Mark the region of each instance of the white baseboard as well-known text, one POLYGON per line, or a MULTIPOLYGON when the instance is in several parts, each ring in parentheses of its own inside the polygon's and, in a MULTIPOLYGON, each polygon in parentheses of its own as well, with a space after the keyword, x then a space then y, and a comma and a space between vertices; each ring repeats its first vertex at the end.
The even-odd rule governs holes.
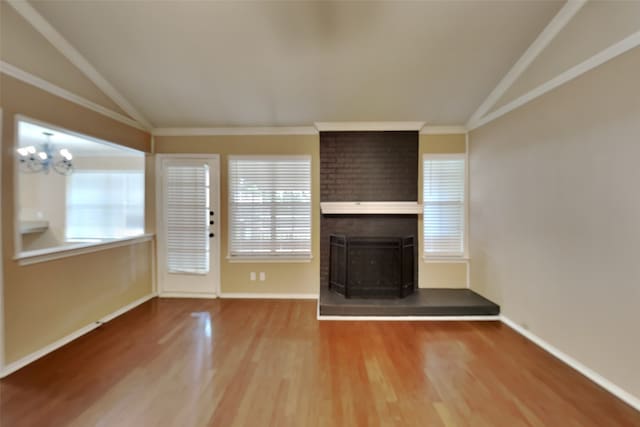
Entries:
POLYGON ((160 299, 161 298, 186 298, 209 299, 216 299, 217 297, 216 293, 211 294, 203 293, 199 293, 177 292, 163 292, 158 295, 160 299))
POLYGON ((345 321, 499 321, 501 320, 499 315, 474 316, 352 316, 330 315, 322 315, 318 314, 317 316, 318 320, 345 321))
POLYGON ((146 302, 157 295, 153 293, 141 298, 107 315, 93 323, 81 328, 70 334, 52 343, 41 349, 3 367, 0 367, 0 378, 3 378, 52 352, 108 322, 121 315, 146 302))
POLYGON ((219 298, 236 299, 307 299, 314 300, 318 299, 318 294, 306 293, 221 293, 219 298))
POLYGON ((516 323, 502 314, 501 318, 502 322, 549 353, 579 372, 606 390, 637 410, 640 411, 640 399, 605 378, 599 374, 550 344, 544 340, 516 323))

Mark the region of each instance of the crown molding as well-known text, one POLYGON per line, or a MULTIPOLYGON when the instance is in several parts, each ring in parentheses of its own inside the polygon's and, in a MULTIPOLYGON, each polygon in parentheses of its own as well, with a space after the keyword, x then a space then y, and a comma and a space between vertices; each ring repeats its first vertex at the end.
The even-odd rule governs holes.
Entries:
POLYGON ((0 72, 51 94, 59 97, 127 125, 144 131, 148 131, 140 123, 128 117, 80 96, 45 80, 4 61, 0 61, 0 72))
POLYGON ((317 130, 321 132, 328 131, 420 131, 424 126, 426 122, 410 121, 400 121, 396 122, 317 122, 314 124, 317 130))
POLYGON ((607 48, 588 59, 558 75, 554 78, 528 92, 485 116, 471 127, 470 130, 478 128, 522 106, 531 101, 593 69, 614 58, 636 47, 640 46, 640 30, 624 39, 607 48))
POLYGON ((465 126, 424 126, 420 132, 420 134, 427 135, 432 135, 453 134, 466 134, 468 130, 465 126))
POLYGON ((34 29, 42 35, 64 56, 115 103, 147 130, 151 130, 152 126, 141 113, 98 72, 81 54, 78 50, 74 47, 41 15, 26 1, 22 0, 7 0, 7 3, 13 7, 16 11, 19 14, 32 25, 34 29))
POLYGON ((568 0, 558 13, 554 17, 519 59, 507 73, 468 120, 467 127, 471 128, 476 123, 485 115, 527 69, 538 56, 565 27, 584 5, 586 4, 587 0, 568 0))
POLYGON ((151 134, 155 136, 214 136, 251 135, 316 135, 321 131, 386 131, 413 130, 420 131, 420 134, 466 134, 468 129, 464 126, 424 126, 424 122, 318 122, 315 127, 309 126, 287 127, 220 127, 200 128, 194 127, 154 128, 151 134))
POLYGON ((158 136, 222 136, 245 135, 318 135, 318 131, 313 126, 301 126, 297 127, 222 127, 200 128, 179 127, 173 128, 154 128, 151 135, 158 136))

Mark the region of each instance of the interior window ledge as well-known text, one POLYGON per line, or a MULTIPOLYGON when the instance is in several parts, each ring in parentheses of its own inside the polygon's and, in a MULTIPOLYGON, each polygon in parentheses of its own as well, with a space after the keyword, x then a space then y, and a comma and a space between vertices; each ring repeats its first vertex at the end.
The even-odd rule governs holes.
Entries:
POLYGON ((300 257, 283 256, 281 257, 274 256, 270 257, 266 257, 234 256, 227 256, 226 258, 229 263, 310 263, 313 258, 312 256, 300 257))
POLYGON ((423 256, 423 261, 426 263, 465 263, 470 261, 470 257, 466 256, 456 257, 439 257, 427 256, 423 256))
POLYGON ((155 235, 152 233, 146 233, 141 235, 106 241, 93 243, 81 243, 62 247, 58 247, 22 252, 13 258, 19 265, 24 266, 69 257, 106 250, 114 248, 136 244, 152 240, 155 235))

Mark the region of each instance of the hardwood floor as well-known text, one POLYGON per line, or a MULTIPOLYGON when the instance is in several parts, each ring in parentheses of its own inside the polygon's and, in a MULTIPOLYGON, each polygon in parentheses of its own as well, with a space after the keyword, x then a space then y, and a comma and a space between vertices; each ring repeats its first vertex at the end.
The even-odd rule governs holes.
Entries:
POLYGON ((640 426, 640 414, 500 323, 438 322, 317 322, 315 301, 215 300, 157 300, 152 300, 14 374, 0 381, 0 426, 136 426, 482 426, 640 426))

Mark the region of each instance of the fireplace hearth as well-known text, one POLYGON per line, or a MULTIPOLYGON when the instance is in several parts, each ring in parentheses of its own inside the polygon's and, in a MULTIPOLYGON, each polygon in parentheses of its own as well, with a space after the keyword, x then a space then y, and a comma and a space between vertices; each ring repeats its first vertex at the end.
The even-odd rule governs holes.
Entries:
POLYGON ((417 250, 414 236, 400 237, 368 237, 331 234, 330 239, 329 268, 329 288, 347 298, 355 297, 364 298, 403 298, 413 293, 417 287, 416 274, 416 266, 417 250))

